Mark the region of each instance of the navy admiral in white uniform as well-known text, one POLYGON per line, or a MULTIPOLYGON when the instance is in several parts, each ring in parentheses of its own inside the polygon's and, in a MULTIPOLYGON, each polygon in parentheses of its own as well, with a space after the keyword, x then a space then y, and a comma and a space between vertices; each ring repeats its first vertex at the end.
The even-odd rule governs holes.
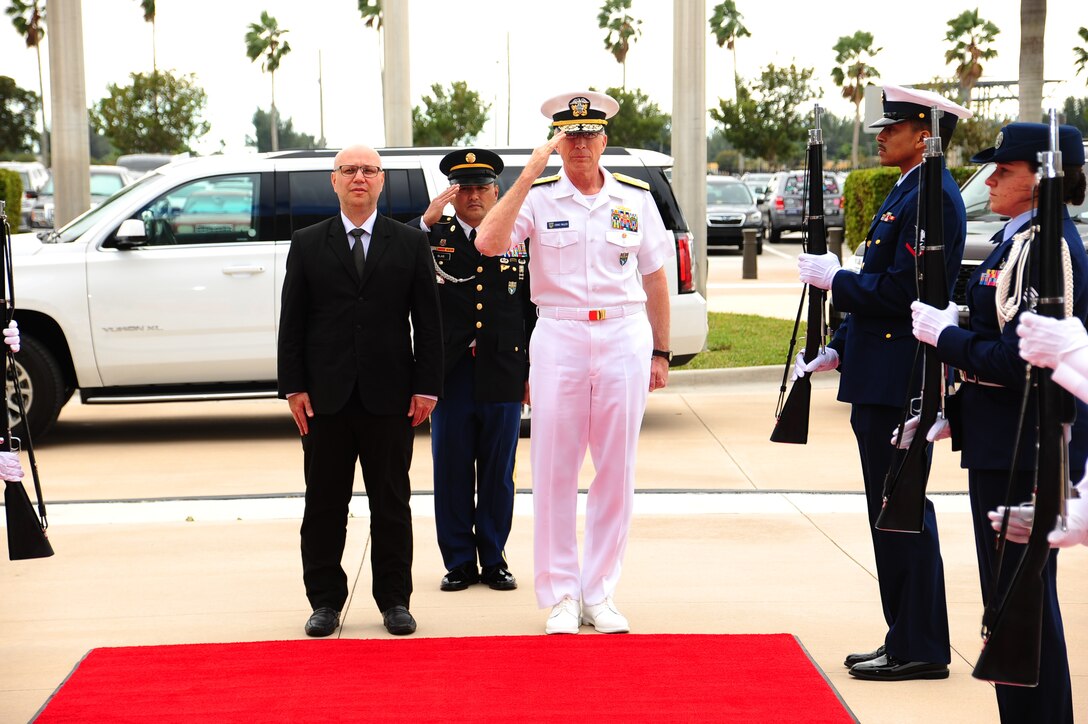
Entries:
POLYGON ((607 142, 607 122, 619 110, 615 99, 600 93, 584 91, 559 95, 544 103, 541 110, 557 130, 550 140, 535 150, 520 177, 483 221, 475 245, 486 255, 502 255, 529 238, 532 300, 538 305, 539 317, 530 348, 530 390, 533 406, 531 450, 534 509, 535 592, 539 607, 552 609, 545 627, 547 633, 578 633, 580 622, 610 633, 627 632, 630 624, 613 603, 627 541, 634 497, 634 474, 638 437, 648 393, 668 383, 669 301, 665 264, 674 263, 674 239, 662 222, 647 183, 609 172, 599 164, 607 142), (578 475, 588 446, 595 468, 586 508, 584 555, 580 563, 577 536, 578 475), (556 149, 564 163, 558 175, 538 179, 556 149))
POLYGON ((523 243, 500 257, 483 257, 475 247, 476 228, 498 200, 497 176, 505 167, 500 157, 489 150, 470 148, 448 153, 439 164, 452 185, 434 199, 422 217, 410 223, 428 232, 438 282, 445 347, 445 394, 431 416, 431 438, 434 467, 434 497, 438 543, 447 572, 439 585, 442 591, 457 591, 481 581, 495 590, 513 590, 518 586, 503 554, 512 524, 515 458, 520 428, 521 405, 528 395, 528 341, 537 318, 529 296, 528 257, 523 243), (448 202, 454 207, 454 216, 441 214, 448 202))
MULTIPOLYGON (((841 373, 838 400, 851 404, 851 423, 859 448, 882 605, 888 631, 881 646, 871 652, 848 655, 844 662, 855 678, 890 681, 947 678, 950 655, 947 608, 937 525, 932 502, 927 499, 922 534, 880 531, 873 528, 881 509, 884 483, 896 449, 888 442, 901 417, 907 399, 917 396, 921 374, 912 375, 916 343, 911 332, 911 303, 918 298, 914 253, 920 172, 925 138, 930 137, 932 105, 944 111, 939 127, 945 147, 959 118, 971 117, 968 110, 936 94, 886 84, 883 96, 884 117, 872 125, 881 128, 877 141, 881 165, 900 168, 901 176, 873 219, 863 243, 866 247, 859 275, 841 271, 836 255, 799 255, 800 281, 831 291, 837 308, 848 314, 825 351, 807 365, 798 362, 798 374, 839 368, 841 373)), ((956 279, 963 253, 966 230, 965 208, 956 183, 946 168, 943 175, 944 249, 950 293, 956 279)))

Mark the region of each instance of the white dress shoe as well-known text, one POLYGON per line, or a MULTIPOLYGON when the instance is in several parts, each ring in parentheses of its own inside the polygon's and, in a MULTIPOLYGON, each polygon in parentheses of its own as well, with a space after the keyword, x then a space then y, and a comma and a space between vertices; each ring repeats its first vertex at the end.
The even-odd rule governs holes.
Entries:
POLYGON ((629 624, 626 618, 618 611, 611 597, 607 597, 603 602, 596 604, 587 604, 582 607, 581 622, 587 625, 592 625, 599 633, 625 633, 629 631, 629 624))
POLYGON ((567 595, 558 603, 553 606, 545 627, 546 634, 576 634, 579 630, 579 603, 567 595))

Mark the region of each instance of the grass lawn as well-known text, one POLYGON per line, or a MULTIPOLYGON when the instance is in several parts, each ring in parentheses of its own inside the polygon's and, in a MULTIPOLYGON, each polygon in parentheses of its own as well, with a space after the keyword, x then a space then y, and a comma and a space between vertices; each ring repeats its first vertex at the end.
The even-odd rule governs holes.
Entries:
MULTIPOLYGON (((753 315, 708 312, 709 328, 707 350, 699 354, 690 363, 671 369, 678 370, 726 368, 785 364, 794 322, 790 321, 753 315)), ((805 325, 802 320, 798 333, 798 341, 794 354, 804 346, 805 325)))

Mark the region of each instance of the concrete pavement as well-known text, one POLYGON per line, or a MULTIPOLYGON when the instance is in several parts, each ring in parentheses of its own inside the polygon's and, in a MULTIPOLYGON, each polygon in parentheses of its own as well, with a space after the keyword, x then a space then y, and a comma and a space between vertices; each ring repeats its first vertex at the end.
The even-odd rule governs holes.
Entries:
MULTIPOLYGON (((809 445, 788 446, 769 443, 779 369, 674 373, 668 389, 651 396, 639 449, 637 506, 623 577, 616 599, 637 633, 796 633, 861 722, 997 721, 992 688, 969 675, 979 648, 980 594, 965 493, 966 476, 944 442, 937 450, 931 484, 940 522, 953 648, 952 676, 946 681, 883 683, 854 681, 840 664, 845 653, 874 648, 884 634, 856 451, 845 406, 835 401, 834 377, 816 378, 809 445)), ((0 722, 28 721, 88 649, 107 646, 306 638, 301 628, 308 614, 297 553, 301 509, 301 450, 282 401, 95 407, 69 403, 54 434, 37 446, 56 557, 0 564, 0 647, 0 722)), ((417 435, 413 476, 416 541, 412 610, 419 622, 418 636, 542 634, 545 612, 536 608, 532 592, 531 478, 526 440, 519 449, 517 508, 508 557, 522 587, 503 593, 478 586, 453 594, 438 591, 442 562, 434 539, 429 438, 417 435)), ((1088 548, 1062 552, 1060 585, 1078 712, 1088 712, 1088 548)), ((365 498, 355 497, 345 562, 354 589, 337 636, 386 637, 371 597, 365 498)), ((740 256, 711 258, 713 283, 739 284, 740 256)), ((765 277, 728 294, 736 298, 778 295, 765 277)), ((592 468, 586 463, 581 488, 589 486, 592 468)))

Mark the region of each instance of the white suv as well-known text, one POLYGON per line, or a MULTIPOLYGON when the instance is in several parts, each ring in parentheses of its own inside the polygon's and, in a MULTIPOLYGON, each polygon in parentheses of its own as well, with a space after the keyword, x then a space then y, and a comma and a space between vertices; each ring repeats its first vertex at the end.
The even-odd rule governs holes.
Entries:
MULTIPOLYGON (((289 151, 253 156, 188 158, 155 170, 57 231, 13 236, 16 314, 23 337, 22 351, 16 356, 18 378, 33 435, 49 431, 66 400, 78 388, 83 403, 119 403, 271 397, 276 395, 276 346, 281 286, 292 231, 337 213, 338 204, 328 179, 335 151, 289 151)), ((672 348, 678 365, 703 350, 707 329, 706 302, 694 289, 690 236, 665 175, 672 159, 652 152, 608 148, 603 162, 608 168, 649 181, 666 224, 677 238, 677 265, 668 270, 672 304, 672 348)), ((448 186, 437 165, 448 148, 422 149, 380 149, 387 176, 378 211, 403 222, 421 214, 432 196, 448 186)), ((510 183, 530 156, 530 149, 497 149, 507 165, 500 184, 510 183)), ((18 411, 9 382, 8 409, 18 411)))

